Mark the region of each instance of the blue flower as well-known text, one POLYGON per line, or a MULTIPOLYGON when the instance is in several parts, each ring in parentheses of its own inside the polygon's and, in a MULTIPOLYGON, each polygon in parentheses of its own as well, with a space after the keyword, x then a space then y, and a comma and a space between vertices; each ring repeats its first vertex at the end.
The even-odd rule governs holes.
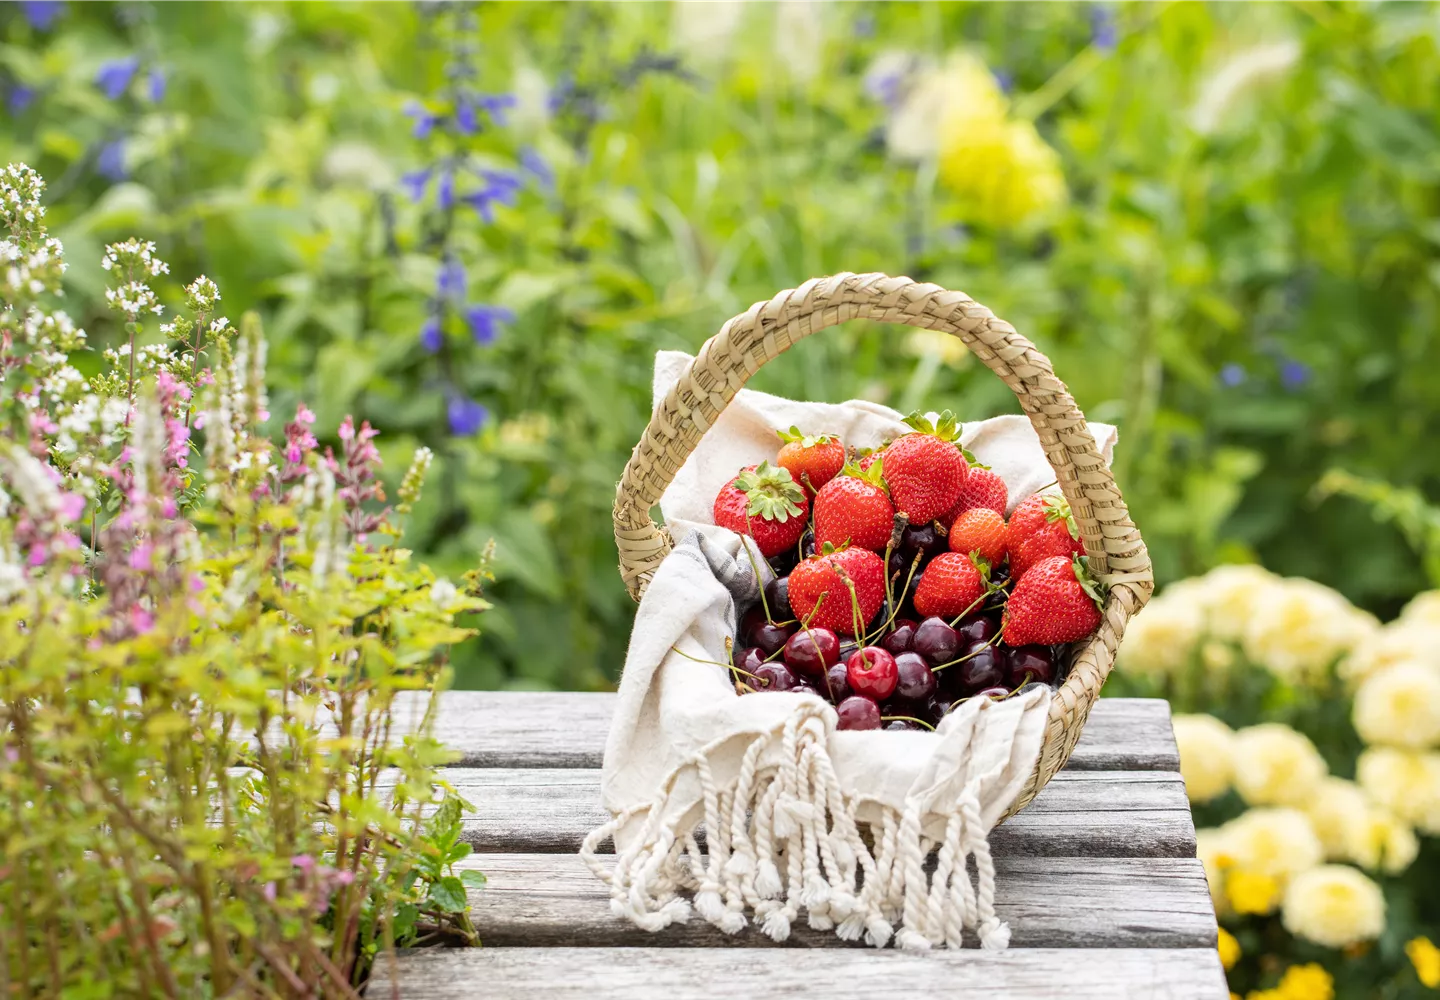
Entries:
POLYGON ((1113 10, 1106 3, 1096 3, 1089 7, 1089 14, 1091 25, 1091 44, 1102 51, 1111 51, 1117 46, 1117 32, 1113 10))
POLYGON ((477 344, 488 345, 495 340, 500 325, 514 322, 515 317, 512 311, 504 307, 481 304, 472 304, 465 309, 465 317, 471 333, 477 344))
POLYGON ((106 143, 99 151, 96 161, 96 169, 104 177, 114 182, 122 181, 128 177, 128 172, 126 168, 124 141, 117 139, 106 143))
POLYGON ((478 432, 488 418, 488 410, 480 403, 458 394, 452 394, 447 405, 447 416, 451 432, 458 436, 471 436, 478 432))
POLYGON ((95 82, 105 93, 110 100, 118 99, 125 93, 139 68, 139 60, 133 56, 107 62, 100 67, 95 76, 95 82))
POLYGON ((1232 388, 1237 387, 1247 380, 1248 374, 1244 366, 1233 362, 1223 366, 1219 374, 1219 380, 1223 386, 1232 388))
POLYGON ((854 32, 857 37, 862 38, 870 38, 874 36, 876 29, 876 19, 874 14, 866 13, 859 16, 854 23, 854 32))
POLYGON ((454 114, 455 125, 460 132, 467 135, 472 135, 478 131, 479 125, 476 106, 467 100, 462 99, 457 103, 454 114))
POLYGON ((1302 362, 1292 359, 1286 359, 1281 362, 1280 369, 1280 377, 1282 385, 1288 390, 1293 391, 1298 390, 1306 385, 1311 377, 1310 367, 1302 362))
POLYGON ((401 178, 401 184, 410 199, 417 202, 423 199, 434 168, 425 168, 423 169, 403 174, 401 178))
POLYGON ((548 164, 538 152, 531 147, 524 147, 520 153, 520 164, 523 170, 531 175, 544 190, 553 191, 555 182, 555 174, 548 164))
POLYGON ((461 199, 478 212, 487 223, 494 223, 494 204, 514 205, 518 197, 518 193, 523 186, 521 180, 512 173, 502 171, 482 170, 479 175, 485 185, 479 190, 466 195, 461 199))
POLYGON ((505 125, 505 112, 517 105, 517 98, 512 94, 497 94, 493 95, 477 95, 476 104, 488 113, 497 125, 505 125))
POLYGON ((558 113, 569 100, 575 89, 574 81, 568 73, 561 75, 547 97, 547 110, 552 115, 558 113))
POLYGON ((66 5, 60 0, 21 0, 19 5, 23 15, 32 28, 39 31, 47 31, 64 12, 66 5))
POLYGON ((437 116, 433 115, 419 101, 409 101, 402 111, 406 116, 413 119, 412 136, 418 139, 424 139, 430 134, 438 120, 437 116))
POLYGON ((466 280, 465 269, 461 263, 453 258, 447 258, 442 264, 437 277, 437 295, 443 298, 459 298, 464 295, 466 280))
POLYGON ((420 343, 427 352, 433 354, 440 350, 443 342, 443 337, 438 317, 429 316, 422 327, 420 335, 420 343))
POLYGON ((1014 81, 1013 74, 1007 71, 998 69, 993 71, 993 76, 997 85, 1003 93, 1009 93, 1013 90, 1014 81))
POLYGON ((9 89, 6 100, 8 110, 13 115, 19 115, 33 103, 37 93, 35 89, 24 85, 16 84, 9 89))
POLYGON ((448 167, 441 172, 437 188, 437 203, 442 210, 448 211, 454 205, 454 171, 448 167))
POLYGON ((147 90, 148 98, 151 103, 158 103, 163 100, 167 87, 167 79, 165 71, 160 66, 151 66, 147 78, 147 90))

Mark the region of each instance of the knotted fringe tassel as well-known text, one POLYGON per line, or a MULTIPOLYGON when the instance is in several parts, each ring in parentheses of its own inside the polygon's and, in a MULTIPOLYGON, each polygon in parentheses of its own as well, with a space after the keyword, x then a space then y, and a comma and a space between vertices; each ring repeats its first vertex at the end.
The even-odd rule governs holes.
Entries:
POLYGON ((688 919, 692 906, 679 891, 693 892, 693 910, 728 935, 747 926, 747 909, 767 937, 784 942, 803 909, 809 926, 881 948, 893 941, 902 949, 960 948, 966 928, 975 931, 983 948, 1002 951, 1009 943, 1009 929, 994 913, 995 873, 974 788, 966 788, 948 814, 943 838, 938 843, 923 836, 920 807, 913 803, 902 813, 890 809, 870 830, 875 849, 867 848, 855 818, 855 806, 843 796, 828 754, 822 709, 804 705, 778 730, 756 738, 744 755, 738 777, 731 787, 717 788, 708 757, 724 740, 702 749, 668 777, 652 803, 625 811, 588 835, 579 853, 593 872, 611 888, 611 911, 652 932, 688 919), (706 853, 702 853, 695 832, 661 820, 678 776, 693 771, 701 787, 706 853), (595 853, 597 848, 628 822, 643 815, 643 824, 632 845, 616 857, 613 869, 595 853), (781 764, 759 767, 759 759, 778 744, 781 764), (924 860, 937 850, 935 872, 927 877, 924 860), (971 858, 977 874, 973 885, 967 868, 971 858))

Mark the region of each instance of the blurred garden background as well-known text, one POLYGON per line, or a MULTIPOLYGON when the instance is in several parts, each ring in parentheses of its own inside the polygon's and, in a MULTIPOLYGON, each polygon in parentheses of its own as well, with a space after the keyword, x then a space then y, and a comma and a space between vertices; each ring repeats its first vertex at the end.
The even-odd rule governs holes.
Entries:
MULTIPOLYGON (((482 637, 454 649, 456 686, 604 690, 617 679, 634 610, 617 573, 610 514, 616 480, 649 415, 652 356, 659 348, 694 350, 730 316, 810 277, 844 270, 901 273, 970 292, 1041 346, 1089 416, 1121 427, 1115 470, 1168 591, 1133 624, 1114 689, 1170 698, 1234 988, 1270 1000, 1421 997, 1439 987, 1440 595, 1440 485, 1440 6, 1429 3, 626 3, 27 3, 0 3, 0 136, 8 161, 24 161, 47 177, 48 224, 67 249, 66 308, 97 349, 69 359, 91 377, 124 334, 106 303, 102 247, 133 235, 152 241, 177 275, 213 278, 236 313, 254 307, 264 321, 274 414, 308 404, 331 435, 349 413, 378 427, 391 498, 417 446, 434 449, 433 470, 405 540, 438 575, 460 578, 495 540, 482 637)), ((789 396, 953 409, 965 420, 1017 411, 1005 386, 945 337, 856 322, 801 344, 751 383, 789 396)))

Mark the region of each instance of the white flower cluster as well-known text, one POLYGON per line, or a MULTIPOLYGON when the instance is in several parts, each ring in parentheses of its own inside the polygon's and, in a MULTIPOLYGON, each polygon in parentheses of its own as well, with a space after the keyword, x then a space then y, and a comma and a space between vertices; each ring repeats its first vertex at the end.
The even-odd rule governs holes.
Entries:
POLYGON ((46 185, 42 177, 34 170, 23 163, 11 163, 0 172, 0 219, 7 227, 22 233, 28 233, 41 227, 45 212, 39 201, 46 185))
POLYGON ((116 288, 106 288, 105 296, 112 308, 126 316, 130 322, 136 322, 145 313, 161 314, 163 309, 149 285, 140 281, 129 281, 116 288))
POLYGON ((117 268, 129 272, 133 272, 154 277, 169 273, 169 266, 155 255, 156 247, 153 242, 132 239, 106 246, 101 261, 102 268, 108 271, 117 268))
POLYGON ((38 348, 54 347, 58 352, 68 352, 83 348, 86 341, 85 331, 75 326, 73 320, 62 309, 46 313, 32 305, 26 312, 20 324, 22 335, 26 343, 38 348))
MULTIPOLYGON (((190 362, 190 354, 181 355, 164 344, 151 344, 135 347, 135 374, 152 374, 163 370, 177 375, 186 371, 190 362)), ((130 343, 122 343, 116 347, 107 349, 102 354, 111 366, 118 369, 128 367, 131 351, 130 343)))
POLYGON ((218 287, 214 281, 202 275, 185 287, 187 298, 187 304, 192 311, 198 313, 210 311, 221 297, 218 287))

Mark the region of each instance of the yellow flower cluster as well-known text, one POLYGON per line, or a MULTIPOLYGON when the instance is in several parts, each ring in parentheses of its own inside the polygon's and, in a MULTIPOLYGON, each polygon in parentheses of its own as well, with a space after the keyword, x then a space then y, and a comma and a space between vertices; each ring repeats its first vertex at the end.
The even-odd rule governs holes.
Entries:
POLYGON ((1440 669, 1417 659, 1400 662, 1373 673, 1361 682, 1355 694, 1352 719, 1357 733, 1366 743, 1421 749, 1440 745, 1440 669))
POLYGON ((1406 870, 1418 854, 1418 841, 1411 827, 1397 818, 1390 810, 1376 803, 1355 782, 1327 776, 1306 803, 1305 811, 1330 860, 1354 862, 1364 868, 1394 874, 1406 870))
POLYGON ((1244 763, 1234 771, 1234 784, 1237 791, 1250 805, 1284 805, 1304 803, 1327 775, 1327 765, 1309 738, 1282 723, 1265 723, 1239 730, 1235 735, 1232 752, 1235 759, 1244 763))
POLYGON ((1335 994, 1333 978, 1322 966, 1314 963, 1288 967, 1278 985, 1272 989, 1253 991, 1247 994, 1246 1000, 1333 1000, 1335 994))
POLYGON ((1420 752, 1389 747, 1371 747, 1360 754, 1356 768, 1357 782, 1371 799, 1403 821, 1428 834, 1440 834, 1440 752, 1420 752))
POLYGON ((1173 717, 1173 728, 1179 751, 1181 772, 1190 802, 1204 802, 1212 800, 1227 792, 1232 784, 1234 732, 1224 723, 1209 715, 1181 715, 1173 717))
POLYGON ((1059 157, 1038 133, 1032 121, 1012 116, 1009 102, 987 65, 972 55, 960 53, 917 75, 887 128, 887 143, 893 155, 914 160, 934 159, 940 180, 958 197, 966 221, 998 228, 1020 226, 1049 214, 1066 203, 1068 195, 1059 157))
POLYGON ((1423 985, 1432 989, 1440 988, 1440 949, 1426 937, 1417 937, 1407 943, 1405 949, 1415 969, 1417 976, 1423 985))
POLYGON ((1282 910, 1282 921, 1286 929, 1297 936, 1327 947, 1340 948, 1378 937, 1385 928, 1385 899, 1380 887, 1372 880, 1354 868, 1328 863, 1300 873, 1291 880, 1285 892, 1282 910))
POLYGON ((1336 591, 1304 578, 1288 578, 1260 590, 1252 607, 1242 642, 1246 656, 1254 663, 1262 664, 1279 677, 1294 684, 1316 679, 1380 627, 1373 617, 1357 609, 1336 591))

